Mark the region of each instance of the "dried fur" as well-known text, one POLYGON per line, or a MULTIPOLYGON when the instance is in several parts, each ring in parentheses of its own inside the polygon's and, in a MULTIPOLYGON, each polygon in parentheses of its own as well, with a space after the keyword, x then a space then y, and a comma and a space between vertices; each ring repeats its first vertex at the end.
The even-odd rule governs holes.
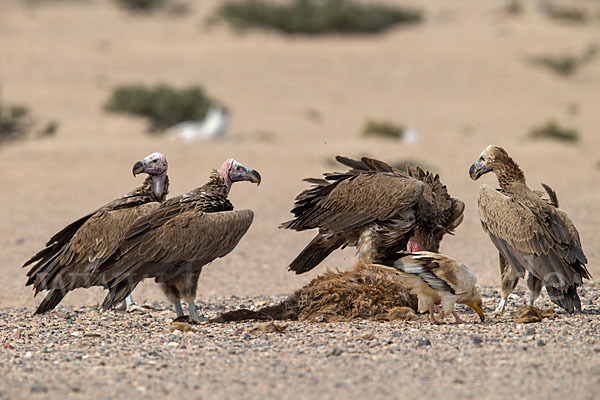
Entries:
POLYGON ((418 318, 416 314, 417 306, 417 297, 409 293, 407 289, 392 276, 373 267, 359 263, 350 271, 328 270, 323 274, 315 278, 308 284, 295 292, 281 303, 255 311, 245 309, 237 310, 223 314, 211 321, 216 322, 236 321, 254 319, 295 320, 313 322, 336 322, 362 319, 390 321, 395 320, 414 320, 418 318))

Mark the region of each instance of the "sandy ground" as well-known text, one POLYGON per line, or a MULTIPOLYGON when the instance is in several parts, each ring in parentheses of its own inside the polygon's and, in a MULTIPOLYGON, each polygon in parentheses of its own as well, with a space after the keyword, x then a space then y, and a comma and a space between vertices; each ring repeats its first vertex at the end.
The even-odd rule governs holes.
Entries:
MULTIPOLYGON (((45 324, 55 320, 52 332, 67 334, 64 319, 57 314, 38 319, 29 315, 39 301, 25 285, 22 264, 56 231, 73 220, 140 184, 130 174, 132 163, 151 152, 161 151, 168 156, 173 196, 203 184, 211 170, 231 156, 261 172, 263 185, 238 184, 230 196, 236 208, 252 208, 257 216, 251 229, 230 257, 216 261, 202 274, 198 302, 218 305, 234 296, 280 296, 295 290, 329 266, 351 266, 353 251, 338 252, 313 272, 299 277, 286 272, 286 265, 309 240, 312 234, 277 230, 278 223, 288 219, 294 196, 306 186, 300 179, 332 169, 329 161, 336 153, 352 156, 368 155, 389 161, 414 158, 436 168, 452 194, 466 202, 465 220, 454 235, 443 241, 441 250, 470 266, 490 293, 488 312, 496 301, 491 288, 497 285, 497 253, 480 228, 476 212, 477 189, 481 183, 496 184, 491 175, 473 183, 466 170, 487 144, 503 145, 523 168, 532 188, 543 182, 553 187, 580 233, 592 276, 600 277, 599 182, 600 64, 598 58, 567 79, 527 64, 527 56, 543 53, 579 52, 600 36, 599 21, 575 27, 546 20, 529 2, 526 14, 511 18, 500 12, 504 2, 430 1, 423 5, 427 21, 418 27, 402 28, 374 37, 288 38, 258 31, 240 35, 221 25, 208 31, 202 22, 219 1, 197 2, 187 16, 131 16, 108 2, 49 2, 35 6, 8 0, 0 2, 0 81, 3 101, 29 105, 40 119, 59 121, 60 129, 54 138, 28 140, 0 148, 3 169, 0 178, 0 267, 3 278, 0 307, 3 322, 22 314, 21 323, 2 326, 5 344, 18 328, 31 346, 14 345, 3 354, 0 370, 11 378, 0 382, 0 397, 23 397, 45 369, 53 369, 47 377, 65 383, 40 389, 39 397, 61 396, 74 379, 80 386, 68 396, 92 393, 123 374, 122 382, 106 391, 106 397, 159 395, 153 384, 177 376, 190 378, 167 392, 183 396, 199 384, 199 397, 262 397, 407 396, 473 393, 472 397, 534 397, 541 389, 546 397, 589 398, 600 386, 600 356, 583 337, 598 335, 598 297, 585 297, 591 313, 544 322, 535 331, 548 329, 547 344, 522 352, 517 344, 487 352, 485 344, 509 335, 513 343, 529 340, 520 326, 499 324, 433 328, 423 324, 364 323, 376 338, 377 348, 335 358, 321 354, 363 323, 290 326, 294 340, 281 335, 248 341, 248 353, 234 349, 246 340, 234 333, 248 325, 200 328, 188 335, 185 350, 172 349, 167 363, 150 364, 134 374, 142 392, 127 373, 111 370, 114 363, 90 364, 67 354, 76 350, 66 340, 57 356, 70 358, 69 368, 53 368, 53 355, 45 362, 32 364, 44 347, 45 324), (233 111, 233 133, 223 141, 189 145, 146 134, 144 120, 104 113, 103 107, 114 86, 130 83, 200 84, 233 111), (414 145, 391 140, 360 138, 360 128, 369 117, 413 126, 422 136, 414 145), (581 141, 573 145, 528 140, 527 131, 553 118, 581 130, 581 141), (439 338, 440 346, 415 350, 413 342, 425 333, 439 338), (461 361, 462 385, 444 377, 444 368, 459 368, 449 359, 461 361), (198 342, 215 344, 215 354, 237 352, 232 357, 212 358, 198 342), (470 346, 470 333, 489 337, 482 346, 470 346), (29 362, 15 362, 15 352, 33 352, 29 362), (445 333, 462 337, 456 344, 443 343, 445 333), (262 353, 263 342, 274 346, 262 353), (235 381, 244 370, 247 378, 235 381)), ((148 358, 144 352, 121 352, 118 345, 143 348, 154 336, 134 332, 145 316, 118 315, 101 335, 116 335, 121 328, 129 332, 104 348, 126 368, 131 357, 148 358)), ((72 292, 63 303, 66 307, 94 306, 103 298, 100 290, 72 292)), ((138 302, 164 301, 154 284, 143 284, 133 293, 138 302)), ((93 329, 98 319, 88 308, 76 313, 83 330, 93 329)), ((164 332, 168 315, 157 314, 155 332, 164 332)), ((76 312, 69 308, 58 311, 70 315, 76 312)))

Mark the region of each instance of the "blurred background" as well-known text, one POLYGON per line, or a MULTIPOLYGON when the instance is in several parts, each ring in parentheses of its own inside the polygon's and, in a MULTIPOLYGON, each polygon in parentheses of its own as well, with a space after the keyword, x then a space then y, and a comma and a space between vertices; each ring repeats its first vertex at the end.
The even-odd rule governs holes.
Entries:
MULTIPOLYGON (((295 196, 307 186, 301 179, 340 169, 333 158, 338 154, 354 157, 371 156, 395 165, 417 164, 439 173, 452 195, 466 202, 465 220, 453 236, 442 241, 442 251, 472 267, 483 285, 498 285, 497 252, 480 227, 476 209, 477 192, 481 183, 497 184, 492 175, 473 183, 468 176, 468 167, 488 144, 502 145, 524 170, 530 187, 539 189, 541 181, 556 189, 561 203, 579 229, 592 276, 599 276, 600 136, 600 0, 479 1, 457 0, 404 1, 320 0, 1 0, 0 5, 0 202, 0 263, 5 289, 0 295, 2 306, 32 306, 38 302, 24 285, 25 271, 19 267, 54 233, 77 218, 138 186, 142 178, 131 177, 131 165, 151 152, 160 151, 168 157, 172 197, 204 184, 211 170, 230 157, 262 172, 262 185, 236 184, 230 196, 237 209, 252 208, 256 218, 250 231, 231 255, 215 262, 201 276, 199 298, 288 293, 329 267, 350 268, 354 257, 353 250, 338 251, 310 274, 295 276, 285 268, 314 234, 278 230, 279 223, 288 220, 295 196)), ((65 304, 95 304, 103 297, 99 289, 72 293, 65 304)), ((163 300, 162 294, 149 282, 133 292, 137 301, 163 300)))

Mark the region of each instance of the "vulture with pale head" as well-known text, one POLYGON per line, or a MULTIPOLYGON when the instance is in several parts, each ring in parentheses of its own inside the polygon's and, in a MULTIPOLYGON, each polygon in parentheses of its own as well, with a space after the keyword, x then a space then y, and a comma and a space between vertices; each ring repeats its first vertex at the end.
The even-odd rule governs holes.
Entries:
POLYGON ((417 251, 426 250, 437 252, 444 234, 451 233, 463 220, 464 203, 450 196, 438 176, 418 168, 408 167, 406 172, 396 169, 381 161, 364 157, 359 161, 337 156, 337 161, 351 168, 346 172, 325 173, 325 179, 305 179, 314 186, 298 194, 292 213, 296 216, 293 220, 283 223, 281 227, 300 231, 318 228, 318 233, 289 266, 289 270, 300 274, 311 270, 336 249, 347 246, 356 246, 360 261, 366 264, 390 258, 400 250, 417 251))
POLYGON ((398 280, 418 298, 418 312, 424 312, 429 311, 430 321, 435 324, 439 322, 435 319, 433 307, 436 301, 441 301, 442 310, 441 317, 452 314, 457 324, 464 323, 454 309, 455 303, 464 304, 476 311, 483 323, 484 317, 481 295, 476 287, 477 277, 463 264, 451 258, 441 254, 424 251, 411 253, 403 252, 398 253, 397 258, 372 264, 381 269, 397 274, 398 280))
POLYGON ((484 184, 480 189, 478 202, 479 212, 482 226, 499 252, 502 283, 502 298, 496 312, 502 313, 507 298, 514 288, 519 278, 523 278, 526 271, 528 272, 527 284, 530 291, 529 304, 531 306, 540 293, 543 285, 552 301, 570 313, 581 309, 581 303, 576 290, 584 278, 592 278, 585 265, 587 261, 583 252, 578 232, 568 216, 558 205, 556 194, 548 187, 544 186, 551 200, 543 200, 540 191, 533 191, 527 186, 524 174, 503 148, 490 145, 481 154, 478 160, 469 169, 470 177, 474 180, 489 172, 494 172, 499 183, 499 190, 484 184))
MULTIPOLYGON (((160 153, 152 153, 142 160, 135 163, 133 167, 133 175, 144 173, 149 175, 140 187, 73 222, 50 238, 45 247, 25 263, 23 267, 33 264, 27 274, 29 278, 26 285, 33 285, 36 294, 44 289, 50 291, 36 310, 38 314, 54 309, 68 292, 77 288, 86 288, 104 284, 103 277, 98 271, 98 266, 112 254, 132 223, 139 217, 157 206, 167 198, 169 183, 167 172, 168 165, 165 156, 160 153)), ((130 296, 126 301, 128 309, 134 307, 130 296)))
POLYGON ((180 301, 181 297, 188 302, 190 318, 198 322, 206 319, 198 315, 195 302, 198 280, 203 267, 218 258, 225 256, 233 250, 249 228, 253 220, 253 212, 249 210, 233 211, 233 206, 227 198, 233 182, 246 181, 259 184, 262 178, 258 172, 243 165, 230 158, 222 166, 219 171, 213 170, 208 183, 187 193, 170 199, 135 222, 125 234, 116 251, 101 267, 103 273, 111 277, 106 286, 110 290, 103 303, 104 309, 109 308, 122 301, 144 278, 154 278, 174 305, 178 317, 184 316, 180 301))

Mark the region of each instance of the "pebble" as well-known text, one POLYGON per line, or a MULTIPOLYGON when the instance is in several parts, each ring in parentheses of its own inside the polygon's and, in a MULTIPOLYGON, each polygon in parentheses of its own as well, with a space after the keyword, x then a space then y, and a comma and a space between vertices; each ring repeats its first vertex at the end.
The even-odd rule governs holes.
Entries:
POLYGON ((429 347, 431 346, 431 342, 429 338, 425 337, 421 338, 418 338, 416 341, 416 346, 419 347, 429 347))

